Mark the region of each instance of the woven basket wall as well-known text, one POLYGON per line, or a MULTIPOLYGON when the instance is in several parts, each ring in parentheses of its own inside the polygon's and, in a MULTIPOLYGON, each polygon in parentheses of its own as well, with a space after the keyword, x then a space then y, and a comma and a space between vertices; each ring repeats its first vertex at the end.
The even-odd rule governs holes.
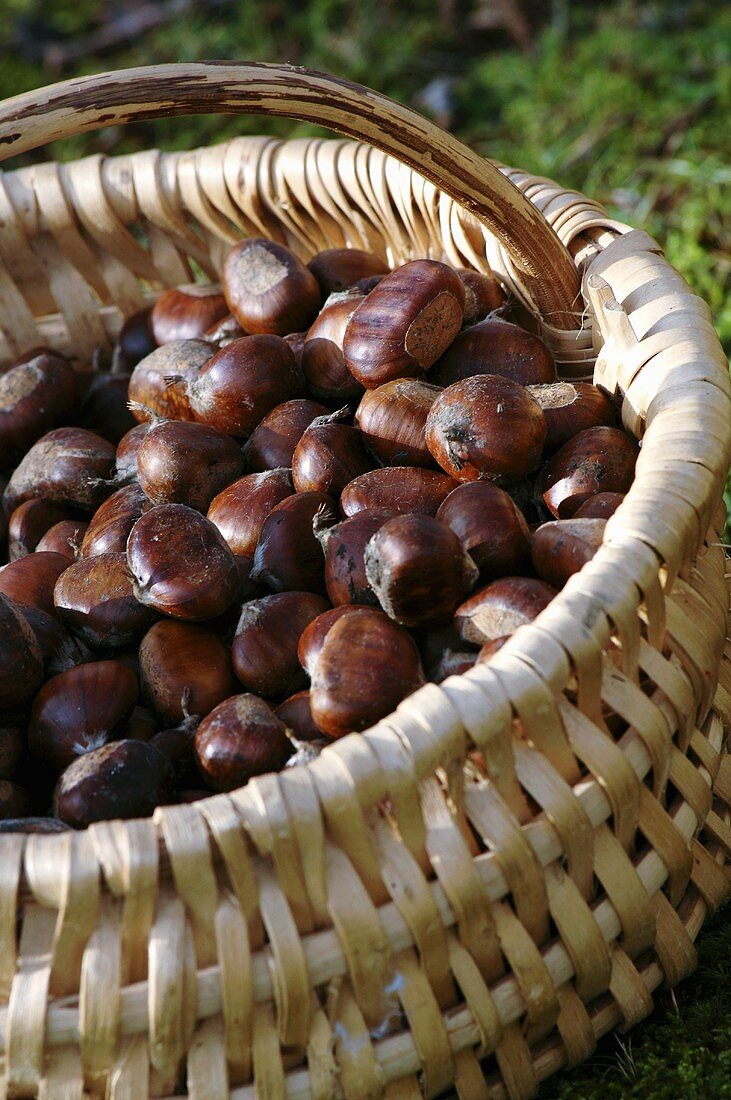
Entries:
POLYGON ((722 491, 731 453, 731 407, 727 369, 707 312, 646 234, 612 222, 596 203, 546 180, 488 164, 409 111, 339 81, 278 67, 188 65, 74 81, 0 105, 0 148, 7 157, 57 137, 128 119, 201 110, 249 110, 307 118, 368 141, 246 139, 184 154, 145 153, 23 168, 0 177, 0 361, 42 342, 84 357, 111 343, 123 319, 163 287, 191 280, 191 262, 213 279, 227 248, 245 232, 283 240, 304 258, 328 246, 369 247, 395 263, 423 255, 495 272, 538 317, 564 376, 591 376, 622 397, 623 424, 643 441, 633 489, 607 527, 606 544, 531 627, 522 628, 489 665, 420 690, 374 728, 329 746, 315 763, 252 781, 241 791, 158 811, 153 820, 97 824, 83 834, 0 837, 0 1054, 7 1097, 142 1099, 188 1093, 199 1100, 306 1100, 435 1097, 452 1089, 463 1099, 532 1097, 545 1076, 585 1059, 608 1029, 631 1027, 651 1011, 653 989, 682 979, 695 967, 694 939, 706 914, 729 895, 731 765, 723 744, 731 713, 722 491), (490 780, 469 769, 474 748, 483 755, 490 780))

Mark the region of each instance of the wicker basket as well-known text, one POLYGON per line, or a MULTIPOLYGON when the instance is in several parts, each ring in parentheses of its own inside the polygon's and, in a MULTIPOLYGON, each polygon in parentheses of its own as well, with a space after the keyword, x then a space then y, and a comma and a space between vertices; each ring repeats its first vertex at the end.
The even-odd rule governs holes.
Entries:
POLYGON ((0 179, 0 355, 6 360, 42 341, 85 356, 113 339, 123 319, 162 287, 191 279, 190 259, 214 278, 226 248, 244 232, 282 239, 301 255, 343 244, 371 248, 396 262, 427 254, 484 270, 489 265, 538 317, 566 377, 591 374, 621 396, 624 424, 643 440, 634 487, 607 527, 606 544, 532 626, 521 629, 490 665, 420 690, 368 733, 344 738, 310 765, 252 781, 241 791, 158 811, 153 820, 105 823, 62 837, 2 837, 0 845, 0 1041, 7 1097, 129 1099, 182 1093, 212 1100, 303 1100, 434 1097, 453 1087, 461 1099, 534 1096, 540 1080, 589 1056, 602 1033, 632 1026, 651 1011, 653 989, 683 979, 695 966, 694 940, 705 914, 729 893, 731 766, 723 752, 724 728, 731 723, 731 671, 725 646, 728 592, 719 533, 723 528, 722 490, 731 452, 729 380, 708 313, 646 234, 612 222, 596 203, 542 179, 491 165, 406 108, 341 81, 288 68, 205 64, 169 66, 78 80, 17 98, 0 106, 0 148, 4 157, 107 123, 198 111, 253 111, 315 120, 361 141, 242 139, 184 154, 143 153, 19 169, 0 179), (463 764, 477 746, 492 780, 477 779, 463 764))

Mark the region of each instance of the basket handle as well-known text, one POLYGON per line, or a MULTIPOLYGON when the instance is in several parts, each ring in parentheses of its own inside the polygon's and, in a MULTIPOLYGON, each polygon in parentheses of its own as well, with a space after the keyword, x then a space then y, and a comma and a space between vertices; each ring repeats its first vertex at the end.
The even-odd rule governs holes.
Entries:
POLYGON ((483 222, 507 249, 527 291, 545 319, 558 328, 576 329, 576 307, 580 292, 579 276, 568 252, 538 210, 496 166, 411 109, 375 91, 335 77, 292 66, 258 63, 243 64, 206 62, 141 67, 73 79, 16 96, 0 104, 0 161, 55 140, 134 120, 198 113, 256 113, 299 118, 366 142, 393 156, 425 177, 483 222))

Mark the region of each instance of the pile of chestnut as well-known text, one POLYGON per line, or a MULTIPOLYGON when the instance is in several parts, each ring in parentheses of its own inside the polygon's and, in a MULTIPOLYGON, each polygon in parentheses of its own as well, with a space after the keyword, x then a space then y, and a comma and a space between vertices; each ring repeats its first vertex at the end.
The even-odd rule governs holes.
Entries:
POLYGON ((532 620, 600 546, 606 521, 631 485, 638 445, 617 426, 613 400, 590 383, 558 382, 552 355, 538 336, 521 325, 496 278, 422 258, 390 271, 378 256, 354 248, 322 251, 306 266, 283 244, 248 238, 232 248, 223 266, 222 285, 172 288, 125 323, 109 363, 77 364, 48 348, 34 349, 0 375, 0 466, 3 494, 0 583, 0 831, 80 828, 101 819, 150 815, 156 805, 193 801, 315 754, 326 741, 370 727, 428 679, 436 682, 490 658, 519 626, 532 620))

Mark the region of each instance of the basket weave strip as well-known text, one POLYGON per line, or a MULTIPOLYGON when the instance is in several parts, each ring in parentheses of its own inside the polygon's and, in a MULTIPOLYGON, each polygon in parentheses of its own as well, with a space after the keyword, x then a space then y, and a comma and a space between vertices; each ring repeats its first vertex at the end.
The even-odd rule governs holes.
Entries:
POLYGON ((0 839, 0 1046, 8 1095, 141 1097, 176 1094, 185 1076, 192 1097, 435 1097, 454 1084, 460 1097, 531 1097, 544 1076, 584 1059, 607 1029, 631 1026, 650 1011, 655 986, 679 981, 696 963, 692 942, 705 914, 729 896, 731 769, 723 745, 731 714, 731 665, 726 644, 729 591, 721 539, 725 515, 720 499, 731 452, 729 375, 707 313, 646 234, 614 223, 593 201, 523 172, 487 167, 427 124, 327 78, 276 69, 178 66, 146 76, 134 91, 115 74, 11 101, 0 109, 0 135, 9 150, 118 119, 209 105, 235 110, 246 104, 328 120, 335 129, 374 141, 242 139, 184 154, 145 153, 21 169, 0 179, 0 302, 6 360, 42 340, 87 357, 113 339, 123 318, 163 287, 191 279, 192 264, 214 279, 226 248, 244 232, 272 236, 306 257, 321 248, 346 244, 374 249, 394 263, 425 254, 496 273, 527 307, 541 306, 540 324, 567 378, 589 373, 622 399, 622 421, 643 441, 635 484, 608 527, 603 548, 530 627, 521 628, 490 664, 418 691, 373 729, 330 746, 315 762, 190 806, 160 809, 152 821, 102 823, 79 835, 0 839), (531 266, 538 255, 559 276, 569 253, 581 278, 582 300, 572 315, 562 278, 556 302, 531 266), (508 232, 501 223, 512 208, 520 212, 508 232), (543 214, 527 215, 519 191, 543 214))

